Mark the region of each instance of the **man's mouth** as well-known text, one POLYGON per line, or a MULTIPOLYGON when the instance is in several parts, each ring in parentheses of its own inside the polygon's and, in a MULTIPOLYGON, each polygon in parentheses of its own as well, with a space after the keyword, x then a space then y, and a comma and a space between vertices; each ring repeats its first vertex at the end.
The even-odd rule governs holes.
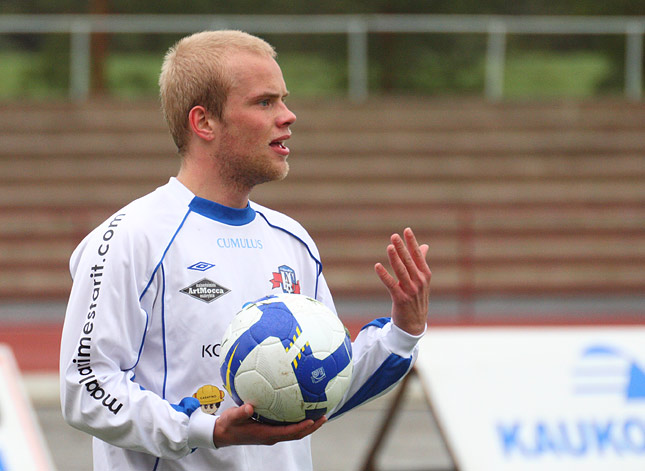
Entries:
POLYGON ((288 147, 284 145, 284 138, 280 138, 270 142, 270 146, 274 151, 283 156, 288 156, 290 151, 288 147))
POLYGON ((274 147, 283 148, 281 149, 286 149, 286 147, 283 142, 284 141, 272 141, 270 144, 270 146, 274 147))

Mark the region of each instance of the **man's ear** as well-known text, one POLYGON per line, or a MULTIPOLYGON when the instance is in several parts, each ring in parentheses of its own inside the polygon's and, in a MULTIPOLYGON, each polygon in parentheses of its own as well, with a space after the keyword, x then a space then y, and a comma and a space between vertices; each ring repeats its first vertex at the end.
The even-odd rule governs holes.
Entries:
POLYGON ((191 131, 198 137, 207 141, 212 141, 216 136, 217 131, 216 120, 202 105, 196 105, 189 112, 188 118, 191 131))

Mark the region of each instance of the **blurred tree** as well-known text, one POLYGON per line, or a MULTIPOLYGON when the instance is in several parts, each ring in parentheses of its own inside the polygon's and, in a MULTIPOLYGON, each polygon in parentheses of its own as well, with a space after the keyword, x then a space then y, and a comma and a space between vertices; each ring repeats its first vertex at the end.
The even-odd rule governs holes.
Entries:
MULTIPOLYGON (((93 32, 91 38, 91 93, 94 95, 103 95, 106 91, 105 79, 106 75, 105 64, 108 51, 109 34, 102 32, 93 32)), ((109 0, 91 0, 89 9, 91 14, 105 14, 109 13, 109 0)))

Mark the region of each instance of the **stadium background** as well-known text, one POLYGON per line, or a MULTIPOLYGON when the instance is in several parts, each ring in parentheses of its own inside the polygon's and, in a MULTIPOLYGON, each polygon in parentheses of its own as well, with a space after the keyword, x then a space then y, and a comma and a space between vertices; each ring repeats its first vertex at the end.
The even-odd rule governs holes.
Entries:
MULTIPOLYGON (((280 2, 191 2, 191 8, 169 1, 165 7, 94 0, 88 7, 77 2, 2 2, 0 24, 14 23, 21 18, 53 20, 55 16, 10 16, 18 14, 121 13, 268 14, 272 17, 236 17, 238 22, 280 18, 275 13, 353 15, 350 20, 370 19, 366 14, 405 14, 404 22, 445 20, 456 30, 439 33, 366 32, 365 88, 353 94, 347 34, 261 33, 276 46, 290 92, 290 105, 298 117, 292 141, 291 173, 286 181, 258 187, 253 199, 294 216, 306 226, 319 245, 327 277, 343 319, 354 333, 366 319, 387 314, 390 308, 372 268, 375 261, 382 261, 389 234, 409 225, 429 244, 433 283, 430 325, 641 324, 645 308, 645 108, 642 101, 643 29, 645 8, 634 2, 561 2, 556 6, 531 2, 431 2, 335 2, 324 7, 280 2), (458 24, 489 19, 534 19, 541 15, 585 15, 541 18, 551 25, 564 19, 635 20, 622 34, 495 34, 462 31, 458 24), (495 50, 503 52, 503 74, 491 88, 490 56, 495 50), (640 55, 636 67, 626 62, 635 49, 640 55), (635 87, 630 70, 640 78, 635 87)), ((164 183, 179 165, 156 102, 156 75, 164 50, 184 33, 99 33, 88 35, 91 55, 87 88, 74 92, 70 34, 42 31, 0 33, 0 205, 0 341, 12 345, 59 470, 88 469, 88 440, 60 422, 55 381, 59 337, 70 280, 66 263, 72 250, 85 234, 120 206, 164 183)), ((382 469, 451 469, 453 464, 416 388, 412 387, 392 433, 380 452, 382 469), (427 438, 428 447, 412 447, 418 436, 427 438)), ((360 469, 392 395, 332 425, 315 439, 316 469, 360 469), (324 454, 327 439, 346 460, 337 465, 324 454)))

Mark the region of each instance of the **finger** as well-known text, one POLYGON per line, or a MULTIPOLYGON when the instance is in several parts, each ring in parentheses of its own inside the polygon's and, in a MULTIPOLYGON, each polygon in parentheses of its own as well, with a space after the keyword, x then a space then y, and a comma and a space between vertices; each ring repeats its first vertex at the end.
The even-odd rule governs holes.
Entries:
POLYGON ((407 270, 408 274, 412 281, 419 281, 422 277, 419 272, 425 272, 427 268, 423 265, 427 265, 423 254, 420 249, 419 245, 414 234, 410 228, 406 228, 403 233, 405 240, 405 246, 402 239, 397 246, 397 251, 407 270))
POLYGON ((399 234, 392 235, 392 244, 388 248, 388 257, 392 268, 399 281, 402 285, 408 286, 412 283, 411 272, 417 271, 413 261, 399 234))
POLYGON ((305 436, 315 432, 317 430, 324 425, 327 421, 327 417, 323 416, 315 421, 302 431, 302 435, 298 438, 302 438, 305 436))
POLYGON ((231 418, 235 423, 241 423, 246 421, 252 417, 254 410, 252 405, 248 404, 243 404, 242 406, 232 409, 231 418))
POLYGON ((309 419, 293 424, 282 426, 268 426, 268 432, 271 435, 269 439, 270 442, 284 441, 299 440, 319 429, 326 421, 326 416, 314 422, 313 420, 309 419))
POLYGON ((422 272, 427 274, 429 271, 429 267, 426 258, 429 248, 427 244, 420 246, 411 228, 407 227, 404 231, 404 236, 408 250, 411 255, 415 267, 422 272))
POLYGON ((385 267, 380 263, 376 263, 374 267, 376 273, 379 278, 389 291, 392 291, 395 287, 397 283, 395 279, 391 276, 385 267))
POLYGON ((420 257, 421 259, 421 253, 419 245, 415 236, 411 228, 408 227, 404 230, 403 235, 409 252, 417 267, 419 267, 420 257))
POLYGON ((326 416, 323 416, 315 421, 314 423, 308 431, 308 433, 313 433, 322 427, 327 421, 328 420, 326 416))
POLYGON ((409 272, 413 279, 417 279, 418 271, 425 273, 429 269, 424 255, 414 234, 410 228, 407 226, 403 232, 403 236, 405 239, 406 248, 409 259, 404 259, 409 272))
POLYGON ((285 425, 283 429, 280 433, 283 438, 298 437, 313 427, 315 422, 311 419, 307 419, 300 422, 293 424, 285 425))

